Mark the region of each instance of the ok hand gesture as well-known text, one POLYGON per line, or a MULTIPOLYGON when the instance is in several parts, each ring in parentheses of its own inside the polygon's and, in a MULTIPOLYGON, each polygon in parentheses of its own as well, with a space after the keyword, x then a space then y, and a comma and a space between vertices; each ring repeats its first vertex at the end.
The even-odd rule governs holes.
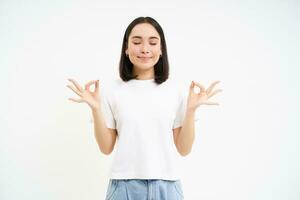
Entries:
POLYGON ((209 98, 222 91, 221 89, 218 89, 214 91, 213 90, 216 84, 217 84, 221 81, 216 81, 211 84, 207 89, 202 85, 196 82, 192 81, 189 92, 187 103, 187 109, 194 111, 201 105, 219 105, 218 103, 209 101, 209 98), (195 93, 194 91, 194 87, 196 86, 200 88, 200 93, 195 93))
POLYGON ((69 98, 69 100, 79 103, 85 102, 86 103, 92 108, 90 109, 97 109, 101 106, 100 105, 99 99, 100 101, 99 94, 99 80, 94 80, 89 82, 85 84, 85 88, 83 88, 73 79, 67 79, 74 85, 67 85, 68 89, 69 88, 77 94, 80 98, 78 99, 73 98, 69 98), (95 84, 95 91, 90 91, 90 86, 93 84, 95 84))

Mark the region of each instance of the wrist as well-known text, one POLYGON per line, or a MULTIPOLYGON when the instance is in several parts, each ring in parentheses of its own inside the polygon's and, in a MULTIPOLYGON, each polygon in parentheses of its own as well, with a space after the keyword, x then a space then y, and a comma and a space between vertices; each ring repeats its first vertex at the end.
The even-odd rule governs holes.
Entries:
POLYGON ((189 116, 194 116, 195 115, 195 111, 197 110, 193 109, 188 109, 190 108, 186 109, 186 115, 189 116))
POLYGON ((90 107, 92 112, 93 113, 97 113, 101 112, 101 110, 100 106, 92 106, 90 107))

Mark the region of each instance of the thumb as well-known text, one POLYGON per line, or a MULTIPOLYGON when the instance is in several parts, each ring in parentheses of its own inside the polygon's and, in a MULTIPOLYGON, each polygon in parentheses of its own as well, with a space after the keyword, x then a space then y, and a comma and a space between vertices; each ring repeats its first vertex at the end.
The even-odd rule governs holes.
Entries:
POLYGON ((190 85, 190 89, 191 91, 194 87, 194 81, 192 81, 190 85))
POLYGON ((195 86, 194 81, 192 81, 189 88, 189 95, 191 95, 194 91, 194 84, 195 86))

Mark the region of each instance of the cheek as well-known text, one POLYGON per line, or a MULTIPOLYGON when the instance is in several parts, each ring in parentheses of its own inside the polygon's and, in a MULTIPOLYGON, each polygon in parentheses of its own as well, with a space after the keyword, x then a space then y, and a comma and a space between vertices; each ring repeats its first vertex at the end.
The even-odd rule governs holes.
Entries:
POLYGON ((160 48, 161 50, 160 46, 158 46, 154 48, 153 51, 154 52, 156 53, 154 54, 160 54, 160 48))
POLYGON ((128 51, 132 54, 137 54, 139 51, 139 46, 135 45, 129 45, 128 47, 128 51))

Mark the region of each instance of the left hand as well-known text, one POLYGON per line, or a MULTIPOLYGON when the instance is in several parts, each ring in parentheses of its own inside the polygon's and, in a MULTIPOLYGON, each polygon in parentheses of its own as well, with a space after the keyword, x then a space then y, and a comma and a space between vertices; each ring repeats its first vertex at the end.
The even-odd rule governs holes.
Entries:
POLYGON ((221 89, 218 89, 214 91, 213 90, 216 84, 217 84, 221 81, 216 81, 211 84, 206 90, 205 87, 199 83, 192 81, 189 92, 187 103, 187 109, 190 110, 194 111, 201 105, 220 105, 216 102, 213 102, 209 101, 209 98, 222 91, 221 89), (200 88, 200 93, 195 93, 194 91, 194 87, 196 86, 200 88))

